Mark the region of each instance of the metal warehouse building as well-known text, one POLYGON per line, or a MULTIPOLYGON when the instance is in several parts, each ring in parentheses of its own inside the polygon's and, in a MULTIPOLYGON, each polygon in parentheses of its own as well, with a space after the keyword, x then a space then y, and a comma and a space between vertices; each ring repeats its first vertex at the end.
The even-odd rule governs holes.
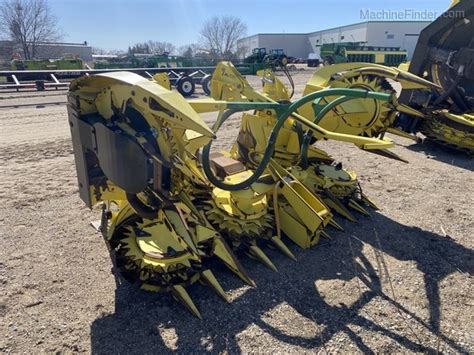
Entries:
POLYGON ((367 46, 386 47, 398 47, 408 51, 408 56, 410 60, 414 50, 420 33, 431 21, 369 21, 303 34, 294 33, 292 34, 281 33, 267 34, 258 34, 240 39, 237 44, 239 52, 244 57, 248 56, 251 52, 253 48, 259 48, 263 47, 268 49, 279 48, 283 49, 288 56, 300 58, 307 58, 309 53, 315 52, 317 46, 326 43, 353 42, 364 42, 367 46))
MULTIPOLYGON (((87 42, 79 43, 46 42, 38 42, 36 45, 36 52, 35 59, 51 59, 60 58, 67 55, 78 57, 86 61, 92 61, 92 47, 87 44, 87 42)), ((0 60, 10 61, 14 52, 22 53, 20 46, 10 41, 0 41, 0 60)))
POLYGON ((92 47, 87 44, 87 42, 81 43, 68 43, 42 42, 37 44, 36 52, 37 51, 36 58, 41 59, 59 58, 66 55, 70 55, 81 58, 86 61, 92 61, 92 47))

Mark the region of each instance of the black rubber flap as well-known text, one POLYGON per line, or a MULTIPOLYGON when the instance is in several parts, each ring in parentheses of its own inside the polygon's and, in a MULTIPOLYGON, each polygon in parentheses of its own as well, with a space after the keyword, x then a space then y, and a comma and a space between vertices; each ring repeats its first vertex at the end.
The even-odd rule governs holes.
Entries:
POLYGON ((110 181, 127 192, 135 194, 144 190, 147 185, 149 177, 149 168, 146 155, 142 148, 130 137, 119 131, 115 131, 100 123, 96 123, 94 126, 96 132, 97 150, 97 155, 101 169, 110 181))

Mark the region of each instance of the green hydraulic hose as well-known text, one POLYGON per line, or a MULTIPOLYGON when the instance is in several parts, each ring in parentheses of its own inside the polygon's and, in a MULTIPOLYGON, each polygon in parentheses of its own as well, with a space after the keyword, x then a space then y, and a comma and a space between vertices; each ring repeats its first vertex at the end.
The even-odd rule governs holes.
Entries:
MULTIPOLYGON (((342 96, 336 99, 323 106, 319 104, 321 98, 314 100, 313 104, 313 108, 315 115, 314 123, 318 124, 326 114, 337 106, 343 103, 357 98, 354 97, 342 96)), ((304 136, 301 146, 301 161, 300 165, 304 169, 308 167, 308 162, 307 153, 312 136, 312 132, 311 134, 309 129, 308 131, 304 136)))
MULTIPOLYGON (((305 96, 289 105, 281 105, 284 110, 276 110, 280 112, 268 140, 264 155, 258 166, 252 175, 244 181, 237 184, 228 184, 221 181, 213 174, 210 164, 210 152, 212 141, 203 147, 202 158, 203 169, 206 176, 213 185, 223 190, 230 191, 236 191, 245 189, 258 180, 267 167, 269 162, 273 155, 276 141, 279 131, 285 122, 297 109, 305 104, 321 97, 332 96, 346 96, 356 98, 372 98, 377 100, 388 101, 392 95, 389 94, 365 91, 365 90, 336 88, 318 91, 305 96)), ((227 105, 231 110, 226 111, 219 119, 215 126, 215 133, 230 116, 236 112, 260 108, 260 106, 276 107, 272 104, 262 105, 262 103, 228 103, 227 105)))

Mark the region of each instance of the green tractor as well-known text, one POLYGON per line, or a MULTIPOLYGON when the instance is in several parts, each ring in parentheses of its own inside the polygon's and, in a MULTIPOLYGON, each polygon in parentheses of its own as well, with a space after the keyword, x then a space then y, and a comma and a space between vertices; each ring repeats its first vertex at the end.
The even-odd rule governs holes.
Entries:
POLYGON ((255 48, 252 50, 252 54, 244 59, 244 63, 247 64, 254 64, 263 63, 264 61, 264 59, 267 54, 266 48, 255 48))
POLYGON ((234 64, 239 72, 244 75, 255 75, 258 71, 266 68, 267 67, 285 67, 288 63, 288 58, 282 49, 271 49, 268 53, 266 48, 255 48, 252 50, 252 54, 244 59, 243 64, 234 64))
POLYGON ((266 48, 254 48, 251 55, 245 58, 244 61, 245 64, 267 64, 278 63, 281 65, 286 66, 288 63, 288 58, 283 49, 271 49, 268 53, 266 48))
POLYGON ((288 58, 283 49, 271 49, 269 53, 264 57, 264 62, 269 63, 277 63, 285 67, 288 63, 288 58))

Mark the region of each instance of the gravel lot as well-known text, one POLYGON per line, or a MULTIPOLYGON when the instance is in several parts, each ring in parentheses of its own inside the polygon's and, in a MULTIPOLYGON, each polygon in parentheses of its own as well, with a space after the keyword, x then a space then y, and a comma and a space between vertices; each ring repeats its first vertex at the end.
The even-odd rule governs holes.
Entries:
MULTIPOLYGON (((347 167, 358 172, 364 190, 381 209, 367 217, 360 216, 358 224, 338 219, 346 232, 327 231, 333 236, 311 250, 301 250, 287 242, 299 261, 293 261, 272 250, 266 251, 279 269, 277 274, 248 258, 243 258, 242 263, 256 282, 257 288, 247 287, 217 263, 215 273, 231 299, 231 304, 226 304, 205 287, 196 284, 189 291, 204 317, 203 321, 194 318, 168 295, 158 295, 136 290, 127 285, 116 288, 107 251, 101 237, 88 224, 99 217, 99 210, 89 211, 79 198, 65 105, 36 108, 0 109, 0 287, 0 352, 24 353, 55 352, 131 353, 194 352, 368 352, 474 352, 472 278, 474 271, 473 233, 474 229, 474 162, 472 158, 443 150, 430 144, 416 145, 411 141, 397 138, 398 146, 393 150, 411 162, 406 164, 360 151, 351 145, 328 142, 320 144, 347 167)), ((0 105, 65 101, 64 91, 42 93, 0 93, 0 105)), ((220 138, 220 146, 224 146, 236 136, 239 122, 230 121, 220 138)), ((312 72, 303 70, 294 75, 299 97, 312 72)), ((253 77, 251 83, 258 87, 258 79, 253 77)))

